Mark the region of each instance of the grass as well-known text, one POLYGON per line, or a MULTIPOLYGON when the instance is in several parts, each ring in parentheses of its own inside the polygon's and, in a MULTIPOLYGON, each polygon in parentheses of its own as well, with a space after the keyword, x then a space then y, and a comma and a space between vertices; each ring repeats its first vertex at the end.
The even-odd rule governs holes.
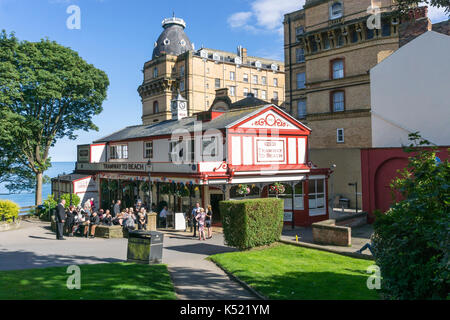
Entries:
POLYGON ((84 265, 80 266, 81 274, 81 290, 69 290, 66 284, 68 279, 72 274, 67 274, 67 267, 60 267, 0 272, 0 300, 8 300, 12 299, 25 300, 138 300, 171 300, 176 299, 173 285, 166 266, 162 265, 142 265, 122 263, 112 263, 110 264, 84 265))
POLYGON ((378 292, 368 289, 366 283, 369 276, 366 272, 367 267, 374 264, 373 262, 291 245, 277 244, 272 247, 248 251, 227 253, 215 255, 209 258, 269 299, 304 300, 368 300, 379 299, 378 292))

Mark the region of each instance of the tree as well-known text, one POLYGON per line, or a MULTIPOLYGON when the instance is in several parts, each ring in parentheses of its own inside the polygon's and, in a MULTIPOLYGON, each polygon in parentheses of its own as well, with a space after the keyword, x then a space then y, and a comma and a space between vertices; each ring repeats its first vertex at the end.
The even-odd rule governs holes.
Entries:
POLYGON ((42 204, 42 193, 43 173, 50 165, 49 151, 56 141, 65 137, 75 140, 77 130, 98 130, 91 118, 102 111, 102 104, 105 99, 109 82, 106 74, 85 61, 74 51, 48 39, 37 42, 20 41, 12 34, 8 36, 4 30, 0 34, 0 143, 2 154, 0 158, 0 176, 9 182, 7 186, 10 190, 30 189, 34 185, 36 192, 36 205, 42 204))
POLYGON ((449 233, 450 219, 450 164, 448 160, 438 161, 435 148, 417 148, 430 143, 420 138, 419 134, 412 134, 409 139, 414 142, 405 151, 411 153, 408 166, 400 172, 400 177, 393 180, 391 186, 394 199, 398 192, 403 200, 396 202, 386 214, 377 214, 373 241, 376 264, 381 268, 382 284, 382 289, 386 297, 392 299, 446 299, 450 288, 450 280, 448 255, 450 251, 449 233))
POLYGON ((450 0, 397 0, 396 2, 397 8, 396 13, 401 16, 406 16, 409 11, 412 7, 423 5, 427 5, 432 6, 439 8, 444 8, 446 14, 450 15, 450 0))

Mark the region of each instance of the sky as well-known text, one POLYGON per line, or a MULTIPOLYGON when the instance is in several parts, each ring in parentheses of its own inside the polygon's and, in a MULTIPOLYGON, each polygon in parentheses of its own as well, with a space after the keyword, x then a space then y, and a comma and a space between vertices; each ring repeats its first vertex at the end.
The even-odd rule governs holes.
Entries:
MULTIPOLYGON (((53 161, 76 161, 76 144, 86 144, 128 126, 141 124, 141 102, 137 89, 143 80, 142 68, 145 62, 151 59, 154 43, 162 31, 161 20, 174 14, 187 22, 186 32, 196 48, 205 47, 235 52, 238 45, 244 46, 250 55, 283 60, 283 46, 282 23, 284 14, 303 8, 304 0, 238 0, 216 1, 197 0, 193 1, 179 0, 156 1, 152 0, 0 0, 0 29, 15 33, 20 40, 37 41, 46 38, 77 51, 84 60, 107 73, 110 81, 107 100, 103 104, 104 111, 94 118, 94 123, 99 127, 99 131, 79 132, 76 142, 67 139, 59 140, 49 153, 53 161), (66 12, 72 4, 80 8, 80 29, 71 29, 67 28, 67 20, 73 15, 73 11, 66 12)), ((430 19, 434 23, 447 19, 442 9, 429 8, 430 19)))

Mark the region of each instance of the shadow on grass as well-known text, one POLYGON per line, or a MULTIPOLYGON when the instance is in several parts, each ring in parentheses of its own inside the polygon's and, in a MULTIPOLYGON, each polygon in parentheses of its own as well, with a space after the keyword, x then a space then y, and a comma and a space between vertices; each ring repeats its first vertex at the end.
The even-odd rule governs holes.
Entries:
POLYGON ((149 300, 160 300, 175 299, 174 289, 166 265, 156 265, 152 266, 121 263, 113 263, 111 264, 85 265, 81 266, 81 290, 70 290, 67 286, 68 278, 72 275, 66 273, 67 268, 63 267, 13 271, 2 271, 0 281, 0 299, 39 300, 45 299, 56 300, 92 300, 123 299, 138 300, 142 299, 149 300))
POLYGON ((281 300, 374 300, 379 299, 378 293, 367 288, 366 284, 368 276, 327 272, 289 272, 282 275, 261 278, 256 276, 249 276, 248 273, 242 270, 237 270, 233 273, 259 292, 270 299, 281 300))

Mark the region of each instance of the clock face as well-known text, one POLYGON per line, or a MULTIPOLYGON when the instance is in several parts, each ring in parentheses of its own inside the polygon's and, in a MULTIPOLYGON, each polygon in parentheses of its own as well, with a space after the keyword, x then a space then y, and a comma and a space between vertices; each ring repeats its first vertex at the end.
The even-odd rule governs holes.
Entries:
POLYGON ((180 101, 179 106, 181 110, 185 110, 186 108, 186 103, 185 102, 181 102, 180 101))

